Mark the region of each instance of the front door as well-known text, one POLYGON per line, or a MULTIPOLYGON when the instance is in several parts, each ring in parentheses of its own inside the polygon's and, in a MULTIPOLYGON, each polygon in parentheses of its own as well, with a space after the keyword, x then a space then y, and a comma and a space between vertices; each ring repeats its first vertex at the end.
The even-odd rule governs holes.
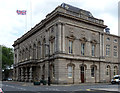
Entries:
POLYGON ((81 66, 81 83, 84 83, 84 66, 81 66))

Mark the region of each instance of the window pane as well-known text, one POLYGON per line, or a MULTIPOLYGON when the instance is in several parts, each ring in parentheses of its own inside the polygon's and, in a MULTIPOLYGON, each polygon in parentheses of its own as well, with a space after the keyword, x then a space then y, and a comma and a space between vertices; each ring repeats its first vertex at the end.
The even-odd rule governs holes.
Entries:
POLYGON ((109 41, 110 41, 110 40, 109 36, 106 40, 109 41))
POLYGON ((92 45, 92 56, 95 56, 95 45, 92 45))
POLYGON ((84 55, 85 49, 85 44, 82 43, 81 46, 81 55, 84 55))
POLYGON ((71 41, 69 41, 69 53, 73 53, 73 42, 71 41))
POLYGON ((72 66, 68 66, 68 77, 72 78, 72 66))
POLYGON ((117 46, 114 46, 114 54, 113 52, 114 56, 117 56, 117 46))
POLYGON ((110 54, 110 45, 106 45, 106 56, 109 56, 110 54))
POLYGON ((91 76, 94 77, 94 67, 92 67, 91 70, 91 76))

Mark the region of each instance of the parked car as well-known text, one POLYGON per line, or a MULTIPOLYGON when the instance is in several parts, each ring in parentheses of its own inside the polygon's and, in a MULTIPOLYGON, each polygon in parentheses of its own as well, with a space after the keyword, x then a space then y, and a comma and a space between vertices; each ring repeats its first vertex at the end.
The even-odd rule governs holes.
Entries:
POLYGON ((6 80, 11 81, 12 81, 12 78, 9 78, 6 80))
POLYGON ((120 84, 120 75, 116 75, 112 78, 111 83, 114 84, 120 84))
POLYGON ((0 87, 0 93, 4 93, 2 89, 0 87))

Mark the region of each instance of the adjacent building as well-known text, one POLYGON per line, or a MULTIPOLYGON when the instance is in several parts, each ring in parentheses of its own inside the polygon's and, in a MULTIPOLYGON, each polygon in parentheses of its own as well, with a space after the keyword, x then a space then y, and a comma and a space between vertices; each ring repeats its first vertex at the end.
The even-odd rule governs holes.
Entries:
POLYGON ((24 81, 28 82, 35 81, 39 81, 42 79, 48 81, 48 77, 50 77, 51 83, 61 84, 59 83, 69 84, 91 82, 109 82, 114 75, 118 74, 119 70, 120 58, 120 37, 115 35, 110 34, 109 29, 105 24, 104 26, 104 21, 96 18, 88 11, 74 7, 70 5, 63 3, 50 13, 46 16, 46 18, 39 23, 29 31, 21 37, 16 40, 13 45, 14 47, 14 77, 13 79, 17 81, 24 81))

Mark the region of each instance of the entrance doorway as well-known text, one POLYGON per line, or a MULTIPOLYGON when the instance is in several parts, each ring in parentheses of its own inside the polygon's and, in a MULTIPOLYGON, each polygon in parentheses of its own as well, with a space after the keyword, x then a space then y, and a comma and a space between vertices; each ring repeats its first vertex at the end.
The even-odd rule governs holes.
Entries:
POLYGON ((84 66, 82 66, 80 67, 81 73, 81 83, 84 83, 85 82, 84 77, 84 66))

